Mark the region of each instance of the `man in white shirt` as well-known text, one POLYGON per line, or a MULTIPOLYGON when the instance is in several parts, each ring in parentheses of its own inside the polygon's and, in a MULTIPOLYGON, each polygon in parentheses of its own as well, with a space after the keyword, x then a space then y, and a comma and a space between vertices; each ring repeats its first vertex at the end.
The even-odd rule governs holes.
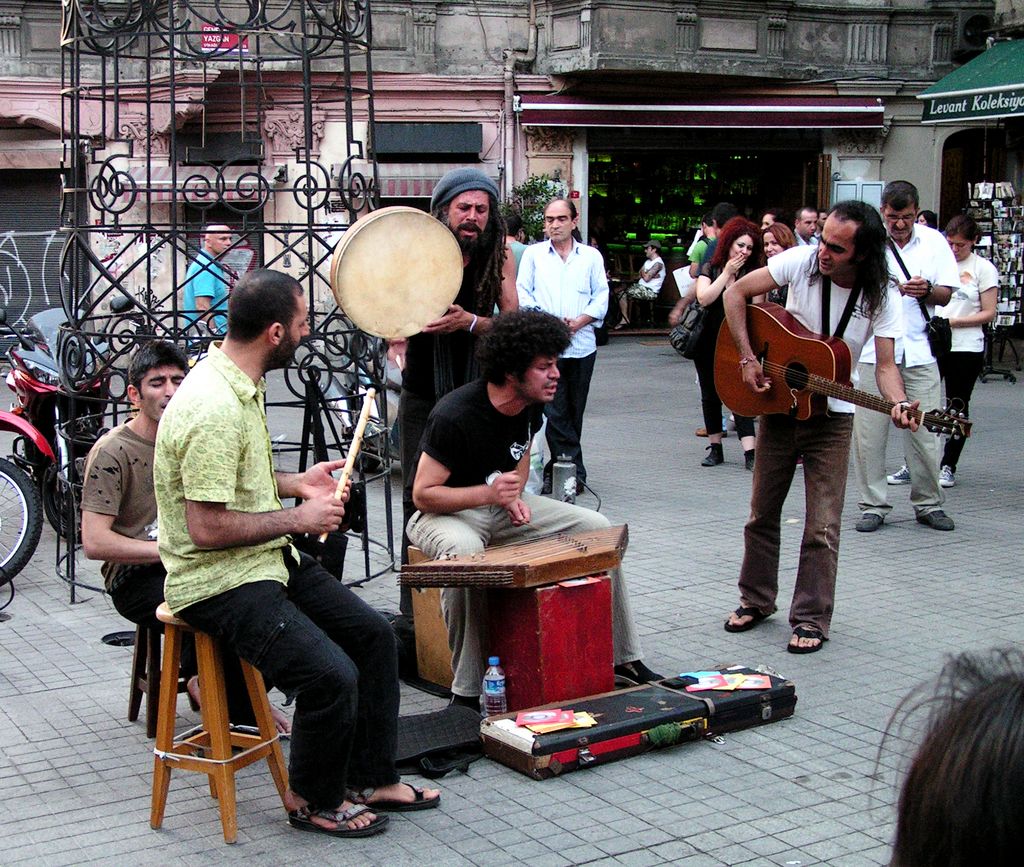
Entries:
POLYGON ((575 203, 563 198, 556 198, 549 202, 544 211, 544 226, 548 241, 529 246, 523 255, 516 281, 520 307, 540 309, 562 319, 570 330, 571 344, 558 360, 560 378, 554 400, 545 407, 547 422, 546 435, 551 457, 545 470, 546 489, 553 461, 564 454, 576 464, 577 490, 581 490, 587 476, 581 445, 583 419, 596 357, 596 339, 593 326, 602 324, 608 307, 609 289, 603 258, 599 251, 574 240, 572 233, 579 221, 575 203))
MULTIPOLYGON (((800 421, 789 414, 767 414, 760 417, 749 520, 744 529, 744 556, 739 578, 740 604, 724 624, 727 632, 744 632, 756 626, 776 611, 782 510, 800 457, 803 461, 807 511, 789 620, 793 631, 787 650, 792 653, 817 652, 827 639, 834 606, 841 520, 853 423, 851 404, 829 397, 828 411, 800 421)), ((889 416, 877 414, 882 423, 917 428, 911 414, 918 406, 908 401, 894 358, 894 341, 900 332, 899 296, 889 282, 884 250, 885 230, 875 209, 859 201, 837 203, 827 219, 819 247, 793 247, 769 259, 768 265, 741 278, 723 294, 726 317, 739 354, 740 375, 748 388, 757 394, 787 387, 782 373, 765 374, 775 358, 770 347, 752 348, 747 323, 747 302, 757 296, 788 285, 786 308, 806 329, 842 338, 850 348, 851 366, 866 343, 873 344, 878 354, 878 369, 871 371, 879 389, 894 405, 889 416), (826 296, 828 317, 822 316, 826 296)))
POLYGON ((819 242, 818 233, 818 210, 811 206, 805 206, 796 213, 794 229, 799 246, 816 246, 819 242))
MULTIPOLYGON (((887 251, 890 275, 901 293, 904 333, 895 348, 895 357, 910 399, 919 401, 926 411, 941 406, 941 387, 938 366, 929 346, 921 304, 933 315, 935 305, 944 305, 950 300, 954 286, 959 286, 959 273, 955 258, 941 233, 917 222, 919 195, 914 185, 902 180, 888 183, 883 190, 880 210, 889 235, 887 251)), ((855 465, 862 515, 855 528, 861 533, 879 530, 890 507, 885 466, 888 425, 880 424, 876 414, 859 408, 855 414, 854 435, 855 465)), ((917 522, 937 530, 953 531, 955 522, 941 509, 944 498, 939 482, 941 441, 935 434, 923 429, 903 435, 906 460, 906 472, 911 485, 911 499, 917 522)), ((873 378, 876 357, 870 344, 860 357, 860 379, 868 387, 873 378)))

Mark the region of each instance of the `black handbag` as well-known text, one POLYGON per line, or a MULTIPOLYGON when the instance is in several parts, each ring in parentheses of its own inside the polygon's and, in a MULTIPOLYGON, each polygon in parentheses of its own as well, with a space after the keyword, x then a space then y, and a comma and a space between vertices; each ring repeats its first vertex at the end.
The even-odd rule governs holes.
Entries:
POLYGON ((706 308, 702 307, 696 299, 684 311, 680 322, 669 332, 669 340, 672 347, 684 357, 690 359, 695 357, 697 346, 703 329, 706 316, 706 308))
POLYGON ((921 305, 922 313, 926 321, 926 333, 931 351, 936 360, 939 360, 951 352, 952 344, 952 330, 948 319, 936 316, 929 316, 923 302, 921 305))

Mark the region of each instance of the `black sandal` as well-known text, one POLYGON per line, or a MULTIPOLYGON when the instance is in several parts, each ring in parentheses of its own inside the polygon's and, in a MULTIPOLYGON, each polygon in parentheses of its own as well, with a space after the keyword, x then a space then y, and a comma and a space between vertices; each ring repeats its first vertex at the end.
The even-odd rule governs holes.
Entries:
POLYGON ((347 828, 347 823, 362 814, 373 812, 370 807, 362 804, 354 804, 347 809, 338 811, 320 809, 309 805, 288 813, 288 820, 290 825, 300 830, 320 833, 336 837, 360 837, 371 836, 383 831, 389 822, 389 817, 385 814, 375 814, 375 818, 365 827, 347 828), (335 823, 338 827, 331 829, 318 824, 312 821, 313 816, 335 823))
POLYGON ((374 788, 368 788, 356 793, 350 793, 349 799, 355 802, 366 806, 374 811, 395 812, 405 812, 416 811, 438 807, 442 796, 438 794, 431 798, 426 798, 423 788, 407 783, 402 783, 414 792, 414 799, 410 801, 402 801, 391 799, 383 799, 375 801, 370 801, 375 792, 374 788))
POLYGON ((787 644, 787 651, 796 654, 807 654, 819 651, 823 646, 824 642, 828 640, 818 628, 814 627, 800 625, 794 628, 792 638, 802 639, 817 639, 819 643, 811 646, 801 646, 791 643, 787 644))
POLYGON ((740 606, 734 611, 734 615, 738 618, 747 617, 753 618, 744 624, 734 624, 727 620, 724 625, 725 631, 732 633, 738 633, 747 631, 753 628, 776 612, 777 608, 773 607, 772 611, 767 614, 762 613, 759 609, 751 607, 740 606))

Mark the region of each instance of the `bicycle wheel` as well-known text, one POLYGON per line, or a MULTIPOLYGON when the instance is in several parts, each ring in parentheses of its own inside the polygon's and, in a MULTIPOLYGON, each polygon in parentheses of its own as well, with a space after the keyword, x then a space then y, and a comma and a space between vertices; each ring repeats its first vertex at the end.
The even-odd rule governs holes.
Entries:
POLYGON ((7 583, 24 568, 34 553, 40 538, 43 517, 40 499, 36 487, 25 473, 8 460, 0 458, 0 587, 7 583))

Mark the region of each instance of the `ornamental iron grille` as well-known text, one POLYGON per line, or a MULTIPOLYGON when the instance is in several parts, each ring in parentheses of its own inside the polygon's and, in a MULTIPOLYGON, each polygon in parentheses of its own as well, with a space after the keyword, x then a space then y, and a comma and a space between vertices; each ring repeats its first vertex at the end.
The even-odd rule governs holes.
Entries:
POLYGON ((183 304, 183 293, 206 226, 228 226, 233 242, 217 263, 228 289, 244 271, 257 267, 281 269, 298 279, 307 293, 312 333, 280 380, 271 376, 266 409, 277 455, 286 468, 301 470, 316 460, 346 455, 365 390, 373 385, 379 396, 364 443, 356 478, 365 485, 379 480, 385 503, 385 541, 372 539, 362 520, 365 579, 393 568, 385 345, 361 331, 337 308, 330 287, 330 258, 335 244, 358 215, 377 207, 378 176, 367 141, 373 126, 369 0, 194 0, 168 3, 149 0, 62 0, 62 117, 64 148, 62 298, 66 319, 57 348, 63 390, 72 406, 61 424, 58 497, 63 516, 56 571, 76 591, 77 504, 84 458, 99 429, 121 421, 127 409, 126 378, 129 356, 140 343, 157 337, 175 342, 195 358, 216 335, 183 304), (371 548, 384 553, 385 566, 370 557, 371 548))

